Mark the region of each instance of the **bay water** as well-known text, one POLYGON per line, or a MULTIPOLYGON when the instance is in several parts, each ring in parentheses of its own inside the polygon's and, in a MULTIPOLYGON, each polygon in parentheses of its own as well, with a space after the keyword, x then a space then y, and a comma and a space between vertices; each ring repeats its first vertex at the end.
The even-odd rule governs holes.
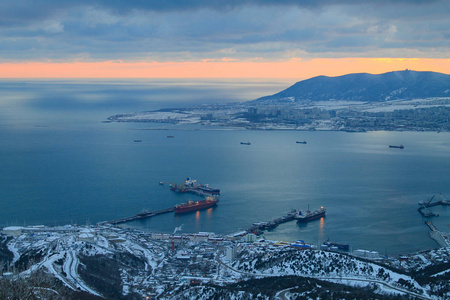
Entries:
MULTIPOLYGON (((450 134, 442 132, 370 132, 366 133, 232 130, 225 128, 190 127, 148 123, 102 123, 109 115, 155 109, 250 100, 280 91, 293 83, 277 81, 199 80, 1 80, 0 108, 0 226, 90 224, 133 215, 145 209, 156 210, 170 207, 176 204, 201 198, 194 195, 172 193, 167 185, 159 185, 160 181, 181 183, 188 177, 221 189, 220 201, 215 208, 181 215, 167 214, 128 223, 123 226, 150 232, 172 233, 180 225, 184 233, 204 231, 228 234, 247 228, 254 222, 268 221, 281 216, 293 209, 316 209, 322 206, 327 208, 326 218, 305 224, 289 222, 263 234, 268 239, 290 241, 301 239, 316 245, 326 240, 350 244, 352 248, 376 250, 381 254, 396 255, 438 247, 429 237, 425 220, 417 211, 418 203, 440 193, 446 198, 450 193, 450 134), (404 149, 388 148, 390 144, 404 144, 404 149), (248 147, 239 142, 252 142, 248 147), (295 143, 305 140, 307 144, 295 143)), ((441 215, 431 219, 441 231, 449 231, 450 207, 433 207, 441 215)))

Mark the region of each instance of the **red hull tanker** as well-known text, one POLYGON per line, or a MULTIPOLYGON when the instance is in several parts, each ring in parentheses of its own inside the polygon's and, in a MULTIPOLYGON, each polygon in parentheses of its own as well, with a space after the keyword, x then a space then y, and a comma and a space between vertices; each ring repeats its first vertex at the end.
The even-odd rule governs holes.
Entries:
POLYGON ((216 205, 218 201, 218 198, 208 197, 204 200, 198 201, 190 201, 187 203, 180 204, 175 206, 175 213, 184 213, 188 212, 195 211, 212 207, 216 205))

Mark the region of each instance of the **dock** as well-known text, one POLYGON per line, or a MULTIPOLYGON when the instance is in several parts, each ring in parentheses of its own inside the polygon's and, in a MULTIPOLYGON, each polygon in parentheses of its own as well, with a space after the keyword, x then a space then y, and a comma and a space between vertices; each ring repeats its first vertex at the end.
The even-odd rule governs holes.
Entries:
POLYGON ((436 195, 433 195, 428 201, 424 201, 417 203, 420 205, 425 208, 437 206, 439 205, 446 206, 450 205, 450 201, 445 199, 444 198, 441 193, 440 195, 439 193, 441 200, 432 202, 434 201, 432 200, 434 199, 436 195))
POLYGON ((175 209, 175 207, 170 207, 168 208, 155 211, 144 211, 132 216, 114 220, 106 221, 98 223, 98 225, 105 225, 109 224, 111 225, 115 225, 128 222, 137 220, 147 218, 166 213, 173 212, 175 209))
MULTIPOLYGON (((188 192, 196 194, 201 196, 208 197, 213 197, 217 198, 220 194, 220 190, 211 188, 207 185, 198 184, 195 180, 190 180, 189 178, 185 181, 185 185, 180 185, 172 184, 166 181, 159 181, 159 185, 163 185, 168 184, 171 190, 183 193, 188 192)), ((97 225, 115 225, 119 224, 147 218, 162 214, 174 212, 179 205, 175 205, 175 206, 164 209, 153 211, 145 210, 132 216, 108 221, 99 222, 97 225)))
POLYGON ((430 234, 429 232, 430 237, 438 243, 440 247, 450 247, 450 234, 447 234, 438 230, 436 226, 430 221, 425 221, 425 223, 431 230, 430 234))
POLYGON ((419 208, 418 209, 419 213, 424 217, 430 217, 439 216, 439 214, 437 213, 435 213, 429 210, 428 207, 424 206, 419 208))
POLYGON ((267 222, 261 222, 253 223, 247 230, 246 228, 246 232, 252 232, 265 230, 272 229, 283 223, 288 222, 294 220, 296 215, 298 214, 298 210, 292 210, 292 211, 281 217, 267 222))
POLYGON ((187 178, 183 184, 174 184, 176 183, 171 184, 167 182, 163 181, 158 182, 161 185, 168 184, 170 188, 170 190, 175 192, 182 193, 190 193, 205 197, 210 196, 219 196, 220 194, 220 189, 215 188, 211 188, 208 184, 201 184, 196 182, 198 181, 188 178, 187 178))
POLYGON ((433 202, 422 203, 418 203, 423 206, 429 208, 427 207, 432 207, 440 205, 445 206, 446 206, 450 205, 450 201, 449 200, 445 200, 443 199, 441 200, 433 202))
POLYGON ((450 201, 443 198, 442 194, 441 196, 441 200, 432 202, 435 196, 434 194, 428 201, 424 201, 418 203, 421 207, 418 208, 418 212, 424 217, 435 217, 439 216, 439 214, 433 212, 428 209, 429 207, 440 206, 438 205, 446 206, 450 205, 450 201))

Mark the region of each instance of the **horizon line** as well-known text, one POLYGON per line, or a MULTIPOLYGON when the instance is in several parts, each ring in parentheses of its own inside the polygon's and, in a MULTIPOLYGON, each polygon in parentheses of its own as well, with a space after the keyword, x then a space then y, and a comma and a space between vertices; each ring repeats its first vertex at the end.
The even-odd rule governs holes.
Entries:
POLYGON ((287 79, 310 78, 318 76, 324 76, 335 77, 350 74, 358 73, 381 74, 391 72, 407 70, 421 72, 437 72, 445 74, 450 70, 450 59, 428 58, 317 58, 308 60, 296 59, 281 61, 204 61, 166 62, 128 62, 114 61, 92 62, 8 62, 0 63, 0 79, 132 79, 234 79, 287 79))

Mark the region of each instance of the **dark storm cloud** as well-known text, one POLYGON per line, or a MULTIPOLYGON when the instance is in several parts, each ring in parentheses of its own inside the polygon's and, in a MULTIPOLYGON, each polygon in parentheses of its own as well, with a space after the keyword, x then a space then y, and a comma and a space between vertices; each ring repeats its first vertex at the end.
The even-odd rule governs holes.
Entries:
POLYGON ((108 60, 112 59, 133 60, 192 60, 227 57, 238 59, 261 57, 265 59, 286 59, 300 55, 313 57, 327 53, 331 56, 339 57, 350 55, 369 56, 378 55, 401 56, 410 55, 428 57, 448 57, 450 26, 447 13, 450 9, 450 1, 370 0, 366 1, 348 0, 335 1, 331 0, 302 1, 284 0, 250 0, 246 1, 230 0, 226 1, 210 0, 176 1, 137 0, 133 1, 105 0, 43 0, 0 1, 0 57, 3 61, 14 60, 108 60))

